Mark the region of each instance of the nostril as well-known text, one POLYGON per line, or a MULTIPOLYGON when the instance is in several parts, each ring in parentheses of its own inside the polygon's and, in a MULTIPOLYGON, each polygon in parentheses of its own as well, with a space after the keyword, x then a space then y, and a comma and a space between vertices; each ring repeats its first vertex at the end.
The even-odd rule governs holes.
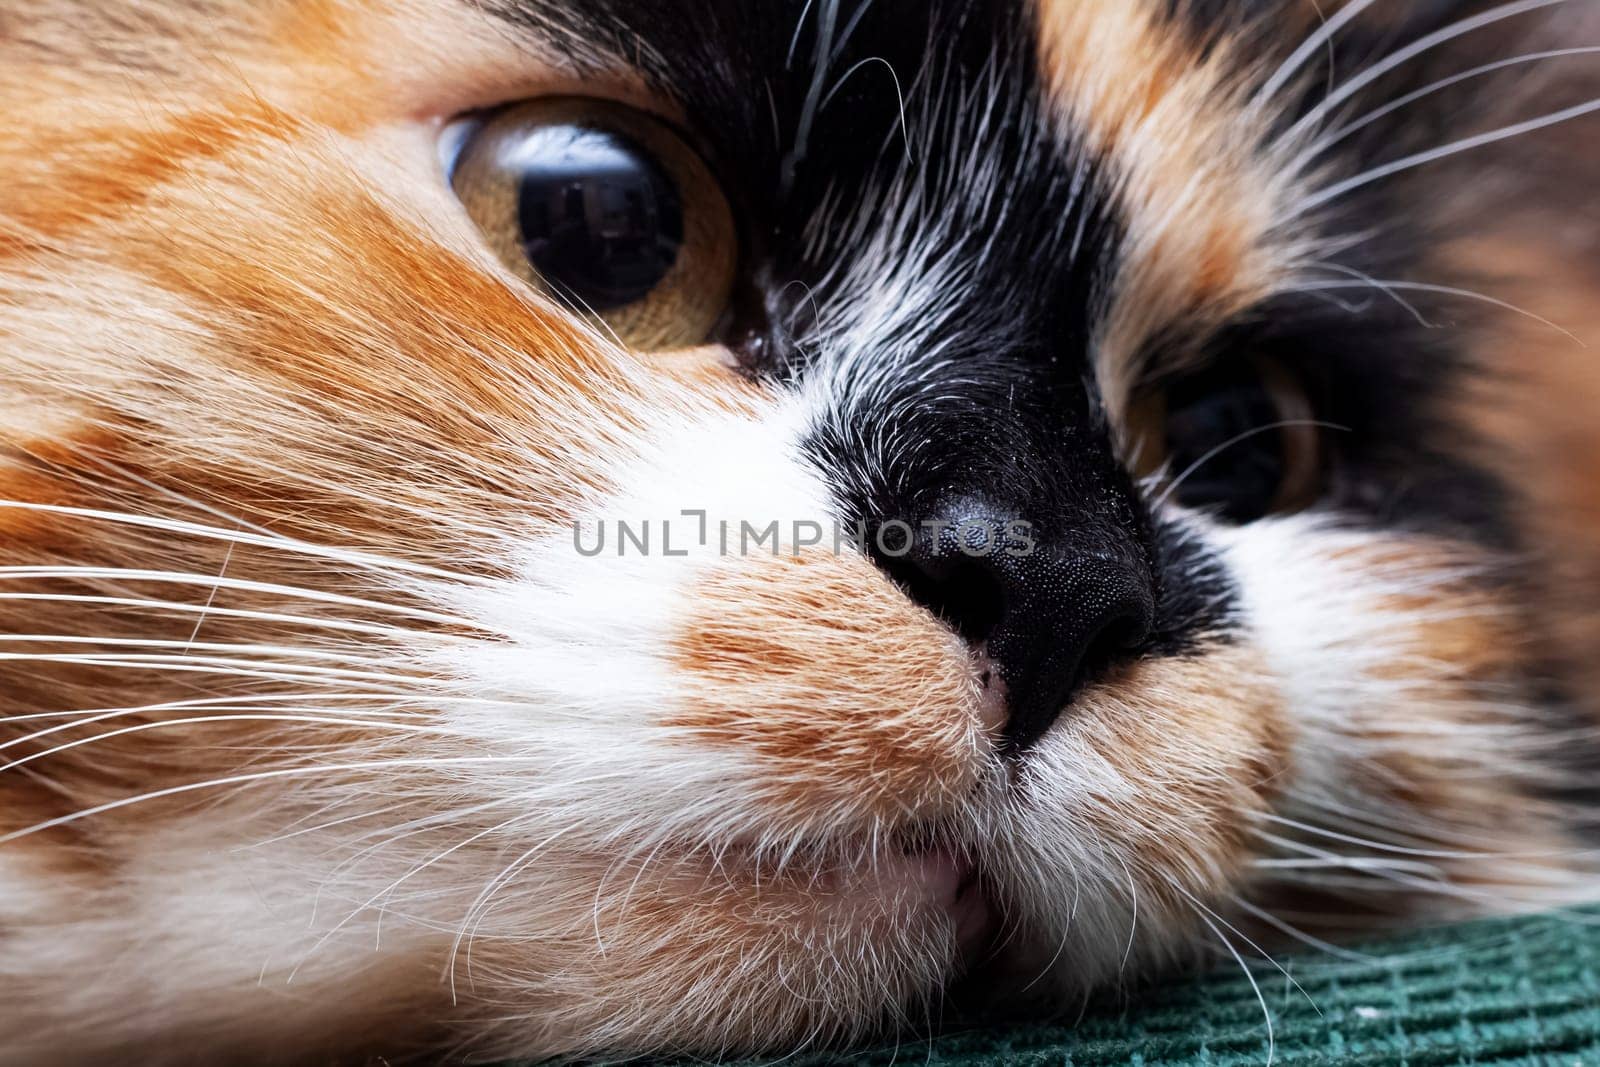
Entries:
POLYGON ((1030 525, 1025 551, 994 550, 994 540, 972 544, 962 532, 1010 528, 994 518, 1005 511, 962 498, 937 510, 938 517, 912 526, 923 532, 888 543, 904 550, 892 553, 878 536, 866 541, 875 563, 908 594, 963 637, 987 678, 980 682, 985 725, 1001 726, 1002 750, 1018 755, 1043 737, 1078 692, 1149 639, 1155 614, 1153 579, 1137 546, 1110 527, 1053 531, 1049 537, 1030 525))
POLYGON ((980 718, 985 728, 997 736, 1005 730, 1010 714, 1007 686, 997 666, 989 656, 986 649, 980 647, 973 652, 973 661, 979 687, 978 700, 980 718))
POLYGON ((1041 739, 1084 687, 1102 678, 1108 669, 1125 660, 1147 641, 1153 628, 1154 603, 1146 588, 1138 586, 1117 570, 1080 566, 1073 568, 1082 579, 1058 600, 1054 611, 1035 611, 1025 618, 1005 619, 994 640, 1004 644, 1000 661, 1012 663, 1015 682, 1010 692, 1011 712, 1005 731, 1005 752, 1016 757, 1041 739))
POLYGON ((1150 615, 1135 605, 1129 605, 1122 613, 1109 617, 1084 646, 1074 677, 1069 681, 1068 696, 1099 678, 1104 670, 1124 658, 1128 652, 1135 650, 1149 638, 1151 630, 1150 615))
POLYGON ((1005 612, 1005 597, 1000 582, 983 561, 962 557, 952 559, 940 555, 929 558, 884 556, 875 562, 916 601, 932 612, 975 647, 985 641, 999 623, 1005 612))

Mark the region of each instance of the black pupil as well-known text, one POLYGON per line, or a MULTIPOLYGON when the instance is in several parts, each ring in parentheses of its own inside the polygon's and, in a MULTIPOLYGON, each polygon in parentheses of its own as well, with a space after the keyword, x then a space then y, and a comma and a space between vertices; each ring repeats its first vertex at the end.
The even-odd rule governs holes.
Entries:
POLYGON ((1176 387, 1168 393, 1167 440, 1172 477, 1182 479, 1173 494, 1185 506, 1216 511, 1232 522, 1246 522, 1265 516, 1277 497, 1286 473, 1280 410, 1258 377, 1248 367, 1217 371, 1176 387))
POLYGON ((613 132, 572 125, 554 125, 535 130, 517 146, 512 164, 520 170, 519 215, 521 235, 526 257, 549 287, 578 309, 603 312, 629 305, 649 294, 671 270, 684 239, 681 198, 676 187, 650 155, 628 138, 613 132))

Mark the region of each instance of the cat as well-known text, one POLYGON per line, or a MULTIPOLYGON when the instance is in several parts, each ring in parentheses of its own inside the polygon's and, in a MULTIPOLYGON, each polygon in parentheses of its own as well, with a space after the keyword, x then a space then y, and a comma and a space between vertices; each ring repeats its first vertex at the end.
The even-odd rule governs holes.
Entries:
POLYGON ((237 1062, 764 1053, 869 1041, 950 1019, 1071 1012, 1088 991, 1357 932, 1567 904, 1600 896, 1592 839, 1600 547, 1600 354, 1600 5, 1591 0, 771 0, 7 0, 0 15, 0 965, 0 1063, 237 1062))

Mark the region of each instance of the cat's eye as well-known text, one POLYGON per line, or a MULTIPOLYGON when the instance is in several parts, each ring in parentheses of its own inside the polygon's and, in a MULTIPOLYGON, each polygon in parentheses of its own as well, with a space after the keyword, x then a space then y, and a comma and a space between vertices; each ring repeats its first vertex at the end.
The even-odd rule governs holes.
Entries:
POLYGON ((507 107, 467 127, 451 175, 452 188, 492 249, 511 270, 582 315, 594 318, 629 346, 647 351, 680 348, 706 343, 728 303, 737 259, 737 237, 730 209, 707 165, 680 134, 663 121, 622 105, 583 98, 551 98, 507 107))
POLYGON ((1238 523, 1306 508, 1319 496, 1324 476, 1323 435, 1304 385, 1291 371, 1271 361, 1228 362, 1182 379, 1143 399, 1136 422, 1136 465, 1143 471, 1163 471, 1171 500, 1238 523))

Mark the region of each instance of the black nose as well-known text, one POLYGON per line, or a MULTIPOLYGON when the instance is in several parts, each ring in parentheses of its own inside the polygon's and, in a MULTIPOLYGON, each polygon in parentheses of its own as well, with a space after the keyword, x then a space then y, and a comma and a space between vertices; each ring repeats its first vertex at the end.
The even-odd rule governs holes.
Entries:
POLYGON ((1129 540, 1096 529, 1064 533, 1047 531, 983 502, 966 499, 946 503, 879 539, 880 564, 921 602, 943 618, 988 657, 1004 682, 1007 717, 1003 740, 1009 752, 1022 752, 1044 735, 1086 680, 1140 646, 1151 634, 1155 605, 1148 565, 1129 540), (914 536, 894 538, 908 527, 914 536))

